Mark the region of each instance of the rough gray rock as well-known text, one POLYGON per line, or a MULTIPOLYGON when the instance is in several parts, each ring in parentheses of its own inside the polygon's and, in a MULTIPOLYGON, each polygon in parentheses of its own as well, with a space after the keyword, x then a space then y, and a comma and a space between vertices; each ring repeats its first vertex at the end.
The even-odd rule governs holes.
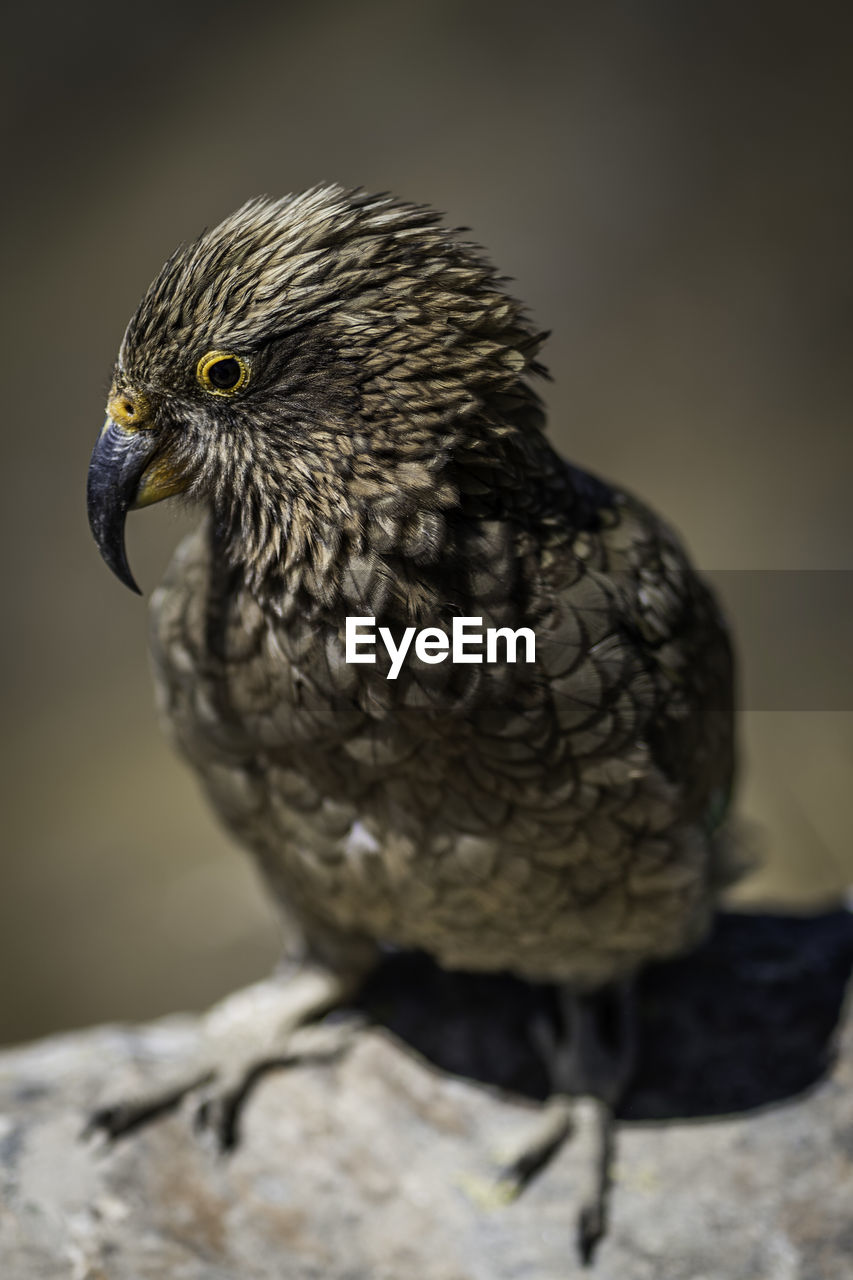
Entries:
MULTIPOLYGON (((450 978, 419 959, 393 958, 364 999, 379 1024, 361 1031, 346 1058, 298 1067, 265 1076, 248 1102, 238 1150, 223 1158, 201 1144, 180 1112, 108 1148, 80 1140, 85 1116, 106 1097, 185 1062, 199 1042, 200 1020, 181 1016, 136 1028, 104 1027, 0 1053, 0 1274, 13 1280, 162 1280, 553 1280, 584 1274, 574 1257, 572 1205, 579 1155, 570 1145, 518 1202, 502 1208, 484 1208, 476 1194, 493 1170, 490 1157, 528 1122, 541 1082, 521 1029, 532 1002, 548 1009, 548 993, 503 979, 450 978)), ((843 987, 853 961, 853 918, 841 910, 808 919, 728 915, 702 952, 649 974, 641 986, 644 1057, 621 1129, 609 1235, 599 1252, 593 1274, 597 1280, 846 1280, 853 1276, 853 1008, 839 1019, 843 987)))

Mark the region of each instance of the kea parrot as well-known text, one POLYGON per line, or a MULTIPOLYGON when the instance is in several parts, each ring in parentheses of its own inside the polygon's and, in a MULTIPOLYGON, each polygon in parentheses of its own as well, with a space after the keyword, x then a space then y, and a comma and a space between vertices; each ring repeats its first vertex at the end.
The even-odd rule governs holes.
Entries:
POLYGON ((238 1110, 261 1060, 298 1055, 301 1035, 335 1025, 321 1016, 350 1000, 388 948, 422 950, 447 970, 501 972, 554 985, 559 1016, 540 1044, 553 1096, 501 1173, 500 1186, 518 1188, 549 1159, 582 1112, 591 1151, 577 1215, 579 1250, 588 1261, 604 1230, 614 1111, 629 1082, 634 1056, 632 981, 644 964, 688 950, 703 938, 732 861, 733 661, 726 620, 668 524, 632 494, 562 459, 549 441, 536 382, 543 339, 483 252, 430 207, 328 185, 280 199, 256 198, 170 257, 139 304, 121 343, 88 479, 89 521, 101 555, 120 580, 136 590, 123 543, 126 513, 176 495, 201 509, 201 525, 180 547, 150 605, 156 693, 168 733, 195 771, 219 819, 255 859, 288 924, 289 967, 257 1002, 265 1036, 210 1037, 210 1056, 155 1095, 104 1105, 92 1122, 113 1137, 198 1090, 200 1119, 226 1144, 234 1142, 238 1110), (377 645, 370 661, 347 661, 346 619, 371 619, 398 646, 411 628, 451 630, 454 618, 479 620, 499 636, 495 661, 468 645, 463 660, 411 647, 393 679, 387 649, 377 645), (535 659, 510 653, 511 635, 524 627, 535 635, 535 659))

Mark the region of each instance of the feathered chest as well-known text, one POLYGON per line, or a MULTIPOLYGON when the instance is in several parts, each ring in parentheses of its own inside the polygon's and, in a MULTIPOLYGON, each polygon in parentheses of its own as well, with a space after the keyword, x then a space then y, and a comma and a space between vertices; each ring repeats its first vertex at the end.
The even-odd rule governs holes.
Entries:
POLYGON ((532 805, 544 803, 548 789, 562 786, 564 770, 587 757, 614 756, 630 741, 655 694, 641 653, 625 636, 617 589, 567 551, 544 564, 541 552, 499 529, 485 532, 493 554, 476 556, 466 580, 450 579, 434 597, 434 613, 403 616, 377 608, 376 579, 388 575, 387 565, 351 564, 343 577, 349 587, 333 611, 268 608, 213 565, 203 532, 184 543, 152 605, 155 662, 168 719, 182 748, 200 768, 222 757, 252 759, 260 768, 288 765, 339 795, 394 789, 461 788, 474 799, 527 791, 532 805))
MULTIPOLYGON (((347 661, 347 616, 370 617, 363 600, 354 599, 337 617, 271 611, 214 570, 204 531, 184 542, 152 603, 154 664, 164 719, 183 753, 193 762, 220 816, 260 858, 280 897, 374 936, 425 947, 449 963, 488 968, 517 963, 519 934, 530 930, 530 973, 556 972, 558 955, 577 969, 581 952, 590 957, 587 929, 624 926, 626 867, 645 858, 655 876, 680 846, 662 840, 727 773, 726 714, 703 715, 707 678, 722 650, 707 634, 700 647, 684 630, 678 592, 688 581, 683 573, 655 575, 650 618, 633 609, 619 578, 571 548, 519 550, 525 590, 505 589, 510 579, 493 570, 482 577, 483 591, 462 596, 455 616, 482 617, 484 627, 530 628, 536 638, 534 661, 517 661, 431 662, 411 650, 391 680, 392 654, 375 642, 375 663, 347 661), (653 735, 669 740, 672 756, 690 758, 686 783, 660 771, 653 735), (705 764, 683 736, 693 722, 703 743, 705 764), (576 928, 585 941, 576 955, 572 949, 576 928)), ((399 626, 388 627, 396 650, 403 644, 399 626)), ((452 635, 453 615, 434 620, 452 635)))

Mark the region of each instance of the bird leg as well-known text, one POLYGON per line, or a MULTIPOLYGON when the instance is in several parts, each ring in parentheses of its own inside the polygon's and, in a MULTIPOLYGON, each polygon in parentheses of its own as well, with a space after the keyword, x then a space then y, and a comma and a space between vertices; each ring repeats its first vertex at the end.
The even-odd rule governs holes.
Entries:
POLYGON ((537 1123, 503 1165, 498 1185, 502 1199, 513 1199, 552 1158, 571 1134, 580 1142, 584 1157, 584 1171, 577 1225, 578 1250, 585 1265, 591 1262, 596 1246, 606 1231, 606 1209, 612 1163, 614 1112, 633 1074, 635 1058, 635 1026, 632 988, 627 982, 591 992, 579 992, 565 986, 558 989, 561 1023, 560 1033, 537 1024, 536 1037, 549 1074, 552 1093, 537 1123))
POLYGON ((179 1107, 183 1100, 193 1093, 199 1095, 194 1117, 197 1130, 211 1132, 221 1150, 232 1149, 237 1142, 239 1114, 251 1090, 260 1077, 270 1069, 338 1056, 350 1046, 355 1020, 322 1024, 317 1020, 352 997, 364 977, 361 971, 348 976, 323 967, 303 965, 287 974, 280 975, 237 992, 213 1007, 204 1017, 202 1046, 197 1060, 180 1075, 160 1082, 159 1086, 98 1108, 89 1119, 85 1134, 103 1133, 110 1139, 118 1138, 179 1107))

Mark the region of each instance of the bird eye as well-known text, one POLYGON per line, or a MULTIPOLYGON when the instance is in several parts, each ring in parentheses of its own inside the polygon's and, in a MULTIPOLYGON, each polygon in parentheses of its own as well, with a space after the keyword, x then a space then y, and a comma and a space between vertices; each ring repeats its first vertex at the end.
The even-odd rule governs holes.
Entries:
POLYGON ((212 351, 203 356, 197 366, 197 377, 203 388, 212 394, 229 396, 234 394, 248 383, 251 372, 246 361, 232 353, 220 351, 212 351))

